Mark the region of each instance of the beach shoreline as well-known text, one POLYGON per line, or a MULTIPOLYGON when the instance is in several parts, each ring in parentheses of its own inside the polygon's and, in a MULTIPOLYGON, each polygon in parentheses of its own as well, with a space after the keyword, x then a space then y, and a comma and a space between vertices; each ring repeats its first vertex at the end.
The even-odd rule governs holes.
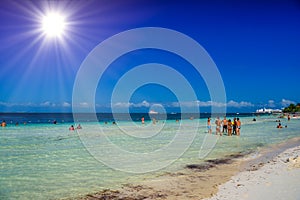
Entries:
MULTIPOLYGON (((299 150, 296 154, 299 155, 300 150, 300 138, 293 138, 282 143, 263 148, 255 152, 249 153, 242 153, 232 154, 221 159, 209 160, 200 164, 191 164, 187 165, 182 169, 176 172, 168 173, 164 174, 152 179, 147 179, 138 183, 127 184, 116 190, 108 189, 102 190, 96 193, 86 195, 78 198, 82 200, 105 199, 126 199, 130 200, 153 199, 205 199, 209 198, 218 199, 215 195, 218 195, 219 188, 228 182, 232 181, 233 177, 237 176, 242 173, 256 171, 269 164, 277 157, 289 149, 298 148, 299 150)), ((236 187, 240 187, 239 183, 236 187)))
MULTIPOLYGON (((229 200, 241 200, 239 199, 247 200, 254 199, 277 200, 285 199, 288 200, 300 199, 300 190, 299 192, 300 184, 299 180, 300 178, 300 145, 298 142, 298 145, 287 149, 278 154, 273 154, 274 156, 268 158, 272 158, 265 163, 260 161, 257 165, 251 165, 245 170, 232 177, 231 180, 220 186, 218 192, 212 197, 204 200, 216 200, 220 199, 229 200)), ((260 157, 257 161, 262 159, 260 157)))

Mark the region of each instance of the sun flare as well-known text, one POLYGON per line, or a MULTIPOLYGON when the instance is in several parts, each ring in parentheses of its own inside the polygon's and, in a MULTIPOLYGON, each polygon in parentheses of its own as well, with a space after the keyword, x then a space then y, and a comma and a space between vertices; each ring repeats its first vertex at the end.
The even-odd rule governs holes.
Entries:
POLYGON ((58 13, 51 13, 43 17, 42 22, 42 29, 45 34, 50 37, 58 37, 62 36, 65 30, 65 27, 66 25, 64 16, 58 13))

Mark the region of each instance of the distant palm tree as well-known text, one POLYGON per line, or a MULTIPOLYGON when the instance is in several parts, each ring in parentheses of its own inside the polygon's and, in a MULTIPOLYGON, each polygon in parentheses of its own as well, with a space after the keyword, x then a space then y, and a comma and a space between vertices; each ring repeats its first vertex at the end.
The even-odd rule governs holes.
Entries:
POLYGON ((290 112, 288 113, 300 112, 300 103, 297 103, 297 105, 293 104, 290 104, 288 107, 284 108, 283 112, 290 112))

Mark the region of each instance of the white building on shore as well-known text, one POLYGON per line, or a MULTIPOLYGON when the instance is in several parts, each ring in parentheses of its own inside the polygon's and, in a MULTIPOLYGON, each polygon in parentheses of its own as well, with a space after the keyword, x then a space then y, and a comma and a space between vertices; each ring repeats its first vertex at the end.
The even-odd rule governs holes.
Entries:
POLYGON ((264 108, 256 110, 256 113, 267 113, 265 114, 270 113, 268 114, 275 113, 282 113, 282 110, 280 109, 269 109, 264 108))

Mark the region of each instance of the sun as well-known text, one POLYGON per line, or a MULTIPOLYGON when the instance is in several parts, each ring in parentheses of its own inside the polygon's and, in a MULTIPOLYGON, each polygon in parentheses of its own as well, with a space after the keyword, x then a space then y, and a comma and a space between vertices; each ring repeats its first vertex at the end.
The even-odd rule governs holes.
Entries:
POLYGON ((64 33, 66 26, 65 17, 62 15, 58 13, 50 13, 46 15, 45 15, 42 20, 42 29, 45 35, 49 37, 61 37, 64 33))

